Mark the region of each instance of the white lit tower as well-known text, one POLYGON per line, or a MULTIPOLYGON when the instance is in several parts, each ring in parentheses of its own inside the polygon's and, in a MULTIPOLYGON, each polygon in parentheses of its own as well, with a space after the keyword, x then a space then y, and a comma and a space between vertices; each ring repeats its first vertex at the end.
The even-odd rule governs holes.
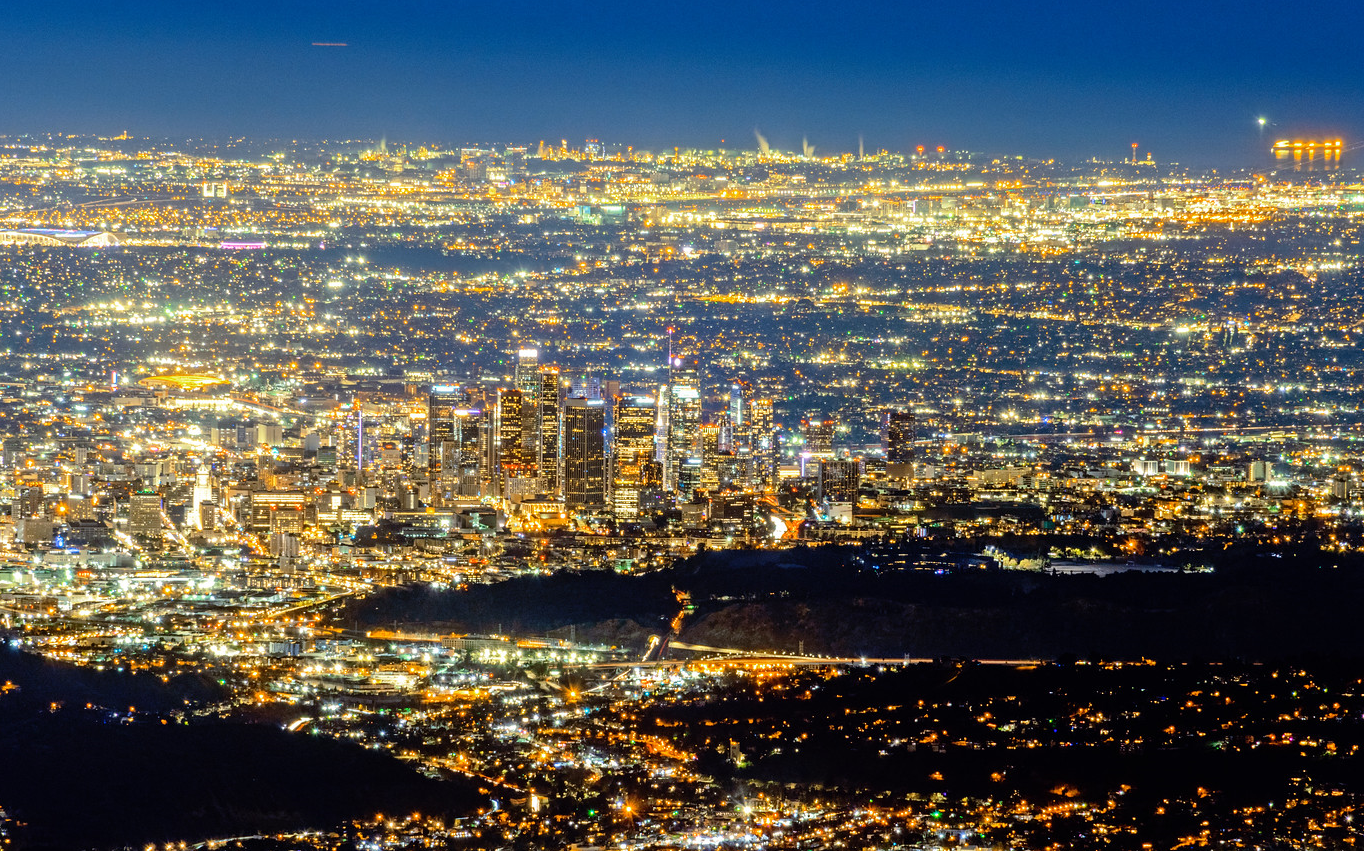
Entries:
POLYGON ((754 478, 754 459, 751 423, 752 400, 751 387, 745 382, 736 379, 730 385, 729 402, 724 423, 729 431, 722 441, 723 447, 734 456, 737 478, 744 486, 748 486, 754 478))
POLYGON ((563 396, 559 369, 555 366, 539 367, 537 401, 538 405, 537 438, 535 445, 538 451, 538 470, 542 491, 552 494, 562 494, 561 458, 563 396))
POLYGON ((192 521, 195 529, 205 529, 204 512, 213 510, 213 492, 209 468, 201 464, 196 473, 194 486, 192 491, 191 504, 192 521))
POLYGON ((539 399, 541 386, 538 349, 526 348, 518 351, 514 377, 514 386, 522 395, 522 408, 523 420, 521 435, 526 461, 534 465, 538 473, 540 434, 540 416, 539 399))
POLYGON ((671 359, 666 399, 667 417, 664 462, 665 488, 670 492, 678 489, 681 464, 699 453, 699 444, 702 408, 700 390, 699 359, 675 357, 671 359))

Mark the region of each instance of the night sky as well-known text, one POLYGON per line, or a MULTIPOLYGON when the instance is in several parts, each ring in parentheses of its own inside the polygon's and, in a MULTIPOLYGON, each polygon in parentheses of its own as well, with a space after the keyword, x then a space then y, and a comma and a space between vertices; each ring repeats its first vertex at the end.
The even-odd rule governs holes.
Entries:
POLYGON ((115 133, 126 128, 135 135, 378 138, 439 143, 598 139, 655 149, 673 145, 753 148, 756 127, 779 149, 799 148, 803 135, 820 151, 855 150, 860 132, 869 150, 943 144, 955 149, 1058 157, 1128 157, 1132 141, 1161 161, 1235 165, 1255 161, 1275 136, 1329 132, 1364 139, 1364 2, 1074 2, 915 2, 570 2, 257 2, 113 0, 48 3, 0 3, 0 134, 48 131, 115 133), (345 42, 345 47, 314 47, 312 42, 345 42), (1261 136, 1256 117, 1274 122, 1261 136))

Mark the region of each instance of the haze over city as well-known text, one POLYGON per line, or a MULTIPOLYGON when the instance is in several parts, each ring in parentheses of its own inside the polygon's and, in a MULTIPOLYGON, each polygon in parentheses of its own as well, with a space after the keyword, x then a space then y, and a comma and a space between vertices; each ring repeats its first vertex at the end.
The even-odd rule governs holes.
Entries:
POLYGON ((798 150, 804 136, 821 151, 854 151, 860 133, 873 149, 907 150, 918 144, 1038 157, 1111 157, 1136 140, 1164 161, 1226 166, 1254 164, 1261 148, 1256 119, 1265 116, 1285 134, 1364 136, 1364 70, 1355 39, 1364 17, 1357 4, 1329 3, 1301 15, 1270 2, 1097 4, 1066 0, 1040 4, 962 3, 688 4, 403 3, 397 6, 352 2, 189 4, 152 0, 120 5, 82 1, 54 7, 24 3, 7 10, 0 71, 10 83, 6 118, 12 130, 212 137, 403 138, 426 143, 507 142, 530 138, 602 138, 645 147, 751 147, 756 127, 782 149, 798 150))

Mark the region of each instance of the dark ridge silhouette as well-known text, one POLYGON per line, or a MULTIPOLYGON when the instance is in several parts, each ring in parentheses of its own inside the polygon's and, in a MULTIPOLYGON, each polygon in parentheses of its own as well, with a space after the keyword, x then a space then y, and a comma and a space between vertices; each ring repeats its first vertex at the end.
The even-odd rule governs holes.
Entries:
POLYGON ((168 674, 169 680, 164 683, 158 673, 140 672, 136 673, 107 668, 103 671, 61 663, 14 649, 0 642, 0 683, 11 681, 22 687, 0 699, 0 720, 29 717, 34 712, 50 710, 53 702, 72 710, 87 707, 124 713, 133 706, 140 712, 162 714, 184 709, 189 705, 207 703, 225 699, 230 692, 210 676, 193 673, 168 674))
POLYGON ((15 818, 27 824, 17 835, 20 849, 102 848, 329 826, 382 812, 440 814, 450 818, 471 813, 482 799, 465 784, 428 779, 386 755, 320 736, 291 735, 275 728, 250 725, 102 724, 58 714, 7 725, 0 736, 6 766, 0 774, 0 800, 15 818))
POLYGON ((433 629, 461 632, 493 632, 499 628, 511 634, 537 634, 571 624, 595 623, 616 619, 630 619, 646 625, 662 623, 676 612, 676 602, 662 574, 633 578, 602 572, 582 573, 561 572, 547 577, 520 577, 497 584, 473 586, 467 591, 435 591, 422 587, 396 589, 375 594, 350 606, 340 619, 344 623, 357 623, 361 628, 386 627, 394 623, 421 624, 433 629))
POLYGON ((1307 656, 1364 658, 1364 633, 1350 626, 1364 599, 1364 559, 1308 549, 1267 552, 1242 546, 1200 556, 1214 573, 1165 572, 1059 576, 967 566, 967 554, 943 554, 940 546, 909 553, 919 564, 956 561, 959 565, 938 575, 933 569, 885 568, 868 561, 858 547, 829 547, 780 551, 722 551, 700 554, 659 573, 625 577, 608 572, 562 573, 446 592, 410 588, 390 591, 353 603, 345 617, 369 628, 400 623, 450 631, 538 634, 576 625, 582 635, 646 636, 659 631, 678 608, 673 589, 688 590, 697 612, 686 621, 682 639, 708 645, 793 653, 803 644, 806 652, 840 655, 1053 659, 1070 653, 1084 658, 1194 660, 1238 658, 1267 661, 1307 656), (612 624, 630 620, 642 629, 622 632, 612 624))
POLYGON ((465 780, 438 781, 425 777, 390 756, 322 736, 290 734, 274 726, 214 722, 183 724, 165 713, 185 707, 186 695, 222 697, 220 687, 196 680, 165 683, 153 676, 80 669, 0 649, 0 682, 15 686, 0 695, 0 803, 21 825, 15 836, 15 849, 107 848, 329 826, 382 812, 466 816, 486 800, 465 780))

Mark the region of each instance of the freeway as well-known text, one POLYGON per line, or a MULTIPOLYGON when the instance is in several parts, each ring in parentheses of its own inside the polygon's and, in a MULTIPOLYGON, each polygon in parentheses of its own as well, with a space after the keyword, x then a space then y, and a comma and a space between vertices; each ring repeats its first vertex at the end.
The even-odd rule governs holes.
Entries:
MULTIPOLYGON (((1178 426, 1156 427, 1146 427, 1136 430, 1126 430, 1129 434, 1152 435, 1189 434, 1233 435, 1280 432, 1308 432, 1332 427, 1331 423, 1323 421, 1318 423, 1246 426, 1230 425, 1211 427, 1178 426)), ((1001 431, 981 432, 986 436, 998 439, 1010 439, 1043 442, 1073 439, 1105 439, 1120 432, 1104 427, 1096 427, 1092 430, 1082 431, 1027 433, 1013 433, 1001 431)))
POLYGON ((0 613, 7 618, 17 616, 22 620, 39 620, 47 622, 70 624, 89 626, 94 622, 90 620, 64 616, 42 611, 21 609, 0 605, 0 613))
MULTIPOLYGON (((643 661, 620 661, 591 663, 583 667, 591 669, 652 668, 684 667, 692 665, 705 666, 747 666, 772 664, 816 667, 839 666, 897 666, 935 663, 942 660, 925 657, 829 657, 776 654, 716 648, 717 652, 725 654, 718 657, 643 661)), ((983 665, 1022 667, 1046 664, 1048 660, 1034 659, 974 659, 966 661, 983 665)), ((694 646, 671 643, 670 648, 689 649, 694 646)))

